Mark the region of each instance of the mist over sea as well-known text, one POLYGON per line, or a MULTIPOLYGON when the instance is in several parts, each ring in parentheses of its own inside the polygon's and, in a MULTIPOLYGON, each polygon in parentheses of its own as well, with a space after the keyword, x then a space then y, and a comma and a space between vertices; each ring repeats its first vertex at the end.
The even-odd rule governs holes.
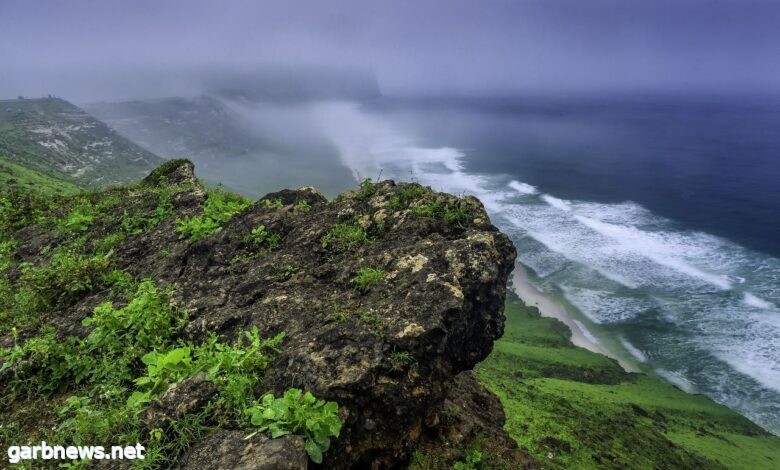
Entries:
POLYGON ((780 132, 780 99, 754 97, 640 97, 560 99, 382 100, 362 105, 346 102, 323 102, 291 108, 286 117, 296 122, 296 132, 311 133, 310 142, 326 142, 355 178, 374 177, 415 180, 439 190, 476 195, 483 201, 495 223, 512 237, 534 283, 566 305, 589 336, 642 371, 661 376, 688 392, 701 393, 737 410, 773 432, 780 433, 780 132))

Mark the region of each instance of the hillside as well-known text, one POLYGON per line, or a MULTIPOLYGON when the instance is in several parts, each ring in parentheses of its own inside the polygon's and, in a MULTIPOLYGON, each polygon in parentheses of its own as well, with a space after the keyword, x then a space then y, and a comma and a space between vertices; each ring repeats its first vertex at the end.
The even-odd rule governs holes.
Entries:
POLYGON ((535 307, 525 307, 519 299, 509 298, 506 305, 506 325, 504 336, 496 342, 493 353, 476 368, 479 380, 500 397, 507 416, 506 431, 525 449, 550 469, 661 468, 774 470, 780 463, 780 440, 739 414, 701 395, 688 394, 666 382, 646 375, 626 372, 613 360, 570 344, 568 327, 555 319, 541 317, 535 307))
POLYGON ((223 105, 219 100, 206 96, 190 98, 174 98, 117 102, 104 102, 85 105, 86 110, 132 141, 156 154, 171 158, 187 157, 196 164, 201 172, 210 172, 229 161, 248 157, 267 144, 258 136, 252 134, 249 123, 223 105))
POLYGON ((195 179, 189 161, 171 161, 156 170, 140 184, 71 196, 39 196, 12 191, 2 192, 0 311, 0 395, 2 401, 0 441, 19 443, 37 442, 86 444, 145 443, 149 458, 135 463, 144 468, 306 468, 308 462, 322 462, 326 468, 385 468, 428 461, 426 468, 444 468, 477 460, 501 469, 535 464, 500 428, 504 418, 499 402, 467 371, 487 356, 503 329, 503 302, 515 252, 509 239, 493 227, 478 200, 435 193, 416 184, 365 183, 329 202, 312 188, 269 194, 255 203, 221 190, 207 190, 195 179))
POLYGON ((299 128, 306 126, 305 112, 293 104, 291 108, 263 103, 234 102, 210 96, 176 97, 160 99, 97 103, 85 105, 86 109, 130 140, 158 155, 168 158, 188 158, 197 165, 201 179, 212 182, 221 182, 247 196, 254 197, 287 187, 313 185, 332 196, 354 184, 354 180, 327 139, 310 136, 299 128))
POLYGON ((25 173, 25 169, 78 186, 97 187, 126 183, 140 179, 164 160, 126 139, 81 109, 64 100, 56 98, 0 100, 0 173, 5 181, 12 179, 30 182, 31 175, 25 173))

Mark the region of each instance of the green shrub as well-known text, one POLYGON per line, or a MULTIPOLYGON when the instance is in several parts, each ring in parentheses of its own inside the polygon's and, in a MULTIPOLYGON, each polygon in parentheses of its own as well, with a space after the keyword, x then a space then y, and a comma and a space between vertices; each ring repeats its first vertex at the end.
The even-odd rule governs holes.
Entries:
POLYGON ((430 217, 444 220, 450 224, 455 226, 461 229, 465 229, 472 217, 470 211, 460 201, 454 202, 447 202, 440 197, 436 197, 423 203, 413 207, 413 214, 419 217, 430 217))
POLYGON ((289 434, 296 434, 304 436, 306 450, 310 458, 316 463, 321 463, 323 455, 330 447, 331 437, 338 437, 342 426, 338 413, 338 403, 319 400, 309 392, 303 393, 300 389, 290 388, 279 399, 270 394, 264 395, 258 403, 246 410, 252 424, 258 427, 261 432, 268 431, 273 439, 289 434))
POLYGON ((270 250, 276 250, 279 246, 281 239, 281 235, 267 231, 264 225, 260 225, 252 230, 244 239, 244 241, 257 247, 261 247, 263 246, 270 250))
POLYGON ((363 201, 368 199, 374 195, 377 191, 376 185, 370 178, 366 178, 361 181, 359 190, 356 195, 356 199, 363 201))
POLYGON ((176 227, 182 238, 189 237, 193 240, 198 240, 215 233, 229 220, 235 215, 245 209, 251 204, 249 200, 239 195, 217 189, 210 191, 202 214, 197 216, 182 218, 176 220, 176 227))
POLYGON ((455 462, 453 466, 453 470, 477 470, 479 464, 483 461, 484 457, 483 453, 475 449, 470 449, 466 454, 462 460, 455 462))
POLYGON ((284 207, 284 205, 281 199, 282 198, 275 198, 273 199, 264 199, 260 201, 260 203, 263 207, 274 208, 280 208, 284 207))
POLYGON ((93 222, 95 218, 94 212, 94 208, 88 205, 83 205, 78 207, 68 214, 68 216, 58 222, 58 226, 61 230, 73 232, 85 232, 93 222))
POLYGON ((17 243, 12 240, 2 240, 0 237, 0 271, 3 271, 12 265, 12 254, 15 248, 17 243))
POLYGON ((305 200, 301 199, 296 202, 294 208, 295 206, 295 209, 303 212, 307 212, 309 211, 311 207, 309 203, 305 200))
POLYGON ((382 280, 386 277, 386 273, 382 270, 373 268, 360 268, 357 273, 356 276, 352 278, 351 282, 354 284, 356 289, 362 293, 366 293, 378 282, 382 280))
POLYGON ((346 250, 353 249, 361 245, 370 243, 372 241, 365 230, 360 226, 354 223, 340 223, 333 227, 321 240, 321 247, 326 248, 333 247, 337 249, 346 250))
POLYGON ((416 185, 404 185, 399 189, 398 194, 390 199, 390 207, 395 210, 398 210, 409 206, 410 203, 424 196, 428 191, 423 187, 416 185))

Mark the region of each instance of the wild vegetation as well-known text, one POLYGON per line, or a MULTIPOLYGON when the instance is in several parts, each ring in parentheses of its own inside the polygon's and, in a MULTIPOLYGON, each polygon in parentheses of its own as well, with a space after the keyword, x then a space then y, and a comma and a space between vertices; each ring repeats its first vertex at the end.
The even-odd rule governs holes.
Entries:
MULTIPOLYGON (((502 407, 472 377, 452 376, 486 356, 498 331, 504 278, 493 275, 489 295, 479 273, 492 272, 498 258, 507 276, 515 253, 508 241, 492 229, 475 199, 436 194, 420 185, 365 181, 359 189, 330 202, 307 190, 275 193, 255 204, 219 189, 208 190, 195 180, 176 176, 183 163, 170 161, 139 184, 93 192, 32 191, 16 185, 0 191, 0 386, 3 423, 0 441, 68 443, 144 442, 149 458, 134 463, 141 468, 168 468, 178 464, 215 429, 238 431, 240 438, 297 436, 311 461, 329 463, 333 445, 354 462, 365 456, 387 464, 406 451, 412 469, 468 469, 509 468, 526 457, 499 428, 502 407), (465 304, 440 280, 451 275, 444 255, 454 247, 471 254, 468 262, 483 263, 462 272, 457 284, 465 295, 488 295, 491 303, 465 304), (482 259, 469 238, 470 230, 481 230, 503 248, 482 259), (300 377, 317 387, 317 396, 338 398, 339 404, 318 398, 301 386, 300 377), (409 441, 407 430, 423 426, 431 433, 409 441), (348 345, 339 350, 339 340, 372 351, 362 356, 348 345), (179 413, 168 402, 197 404, 179 413), (156 270, 140 270, 143 263, 156 264, 156 270), (434 418, 420 418, 441 405, 434 418), (426 419, 441 423, 428 429, 426 419), (328 344, 312 352, 311 345, 328 344)), ((772 468, 779 458, 776 439, 740 416, 700 396, 690 396, 657 379, 624 372, 614 361, 570 345, 565 326, 515 302, 508 302, 505 334, 486 361, 477 366, 478 376, 501 400, 507 416, 505 430, 545 468, 772 468)))
POLYGON ((688 394, 661 380, 640 374, 627 373, 612 359, 571 345, 568 328, 554 319, 540 317, 536 308, 524 306, 515 298, 507 302, 505 334, 495 345, 493 354, 476 368, 481 381, 501 399, 507 418, 505 428, 521 447, 527 450, 548 468, 593 468, 694 468, 767 469, 776 468, 780 458, 778 439, 743 417, 703 396, 688 394))
POLYGON ((247 208, 252 202, 239 195, 217 188, 209 191, 207 200, 204 206, 202 214, 176 220, 176 228, 182 237, 189 237, 194 241, 199 240, 216 232, 229 220, 236 214, 247 208))
MULTIPOLYGON (((182 192, 194 190, 192 183, 170 184, 160 180, 167 168, 138 185, 95 192, 63 192, 58 184, 33 190, 15 184, 0 191, 0 336, 11 340, 0 348, 0 372, 2 392, 0 403, 6 410, 0 432, 2 442, 25 443, 29 440, 83 444, 105 444, 111 442, 146 442, 147 459, 134 461, 139 468, 168 468, 212 426, 229 426, 279 435, 278 430, 305 436, 307 453, 318 463, 341 428, 337 403, 319 401, 310 394, 292 388, 281 400, 289 409, 287 414, 269 415, 282 408, 261 387, 264 370, 282 347, 283 333, 263 340, 255 327, 229 342, 213 334, 201 343, 183 339, 181 332, 188 319, 188 312, 168 298, 174 285, 136 278, 114 265, 114 248, 128 238, 151 231, 167 221, 168 227, 195 241, 213 234, 235 214, 248 207, 249 201, 218 189, 209 191, 201 214, 174 220, 172 199, 182 192), (148 410, 174 385, 199 378, 212 383, 217 390, 201 410, 150 426, 148 410), (81 329, 67 333, 51 322, 50 314, 88 296, 103 300, 81 322, 81 329), (20 259, 16 249, 27 240, 17 238, 20 229, 39 234, 44 242, 33 246, 31 253, 20 259), (48 402, 48 426, 39 427, 33 423, 39 416, 24 403, 48 402), (258 409, 275 424, 263 426, 255 414, 258 409)), ((256 248, 274 250, 281 239, 260 225, 247 234, 246 243, 256 248)), ((72 461, 69 468, 85 466, 86 462, 72 461)))

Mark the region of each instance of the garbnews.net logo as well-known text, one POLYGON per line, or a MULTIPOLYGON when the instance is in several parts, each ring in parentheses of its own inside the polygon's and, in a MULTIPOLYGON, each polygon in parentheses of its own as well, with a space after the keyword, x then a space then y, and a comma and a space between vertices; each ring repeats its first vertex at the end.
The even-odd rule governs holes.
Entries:
POLYGON ((102 446, 51 446, 42 441, 40 445, 30 446, 9 446, 7 454, 9 463, 14 464, 29 460, 121 460, 125 459, 132 460, 144 460, 145 447, 138 443, 133 446, 111 446, 110 451, 102 446))

